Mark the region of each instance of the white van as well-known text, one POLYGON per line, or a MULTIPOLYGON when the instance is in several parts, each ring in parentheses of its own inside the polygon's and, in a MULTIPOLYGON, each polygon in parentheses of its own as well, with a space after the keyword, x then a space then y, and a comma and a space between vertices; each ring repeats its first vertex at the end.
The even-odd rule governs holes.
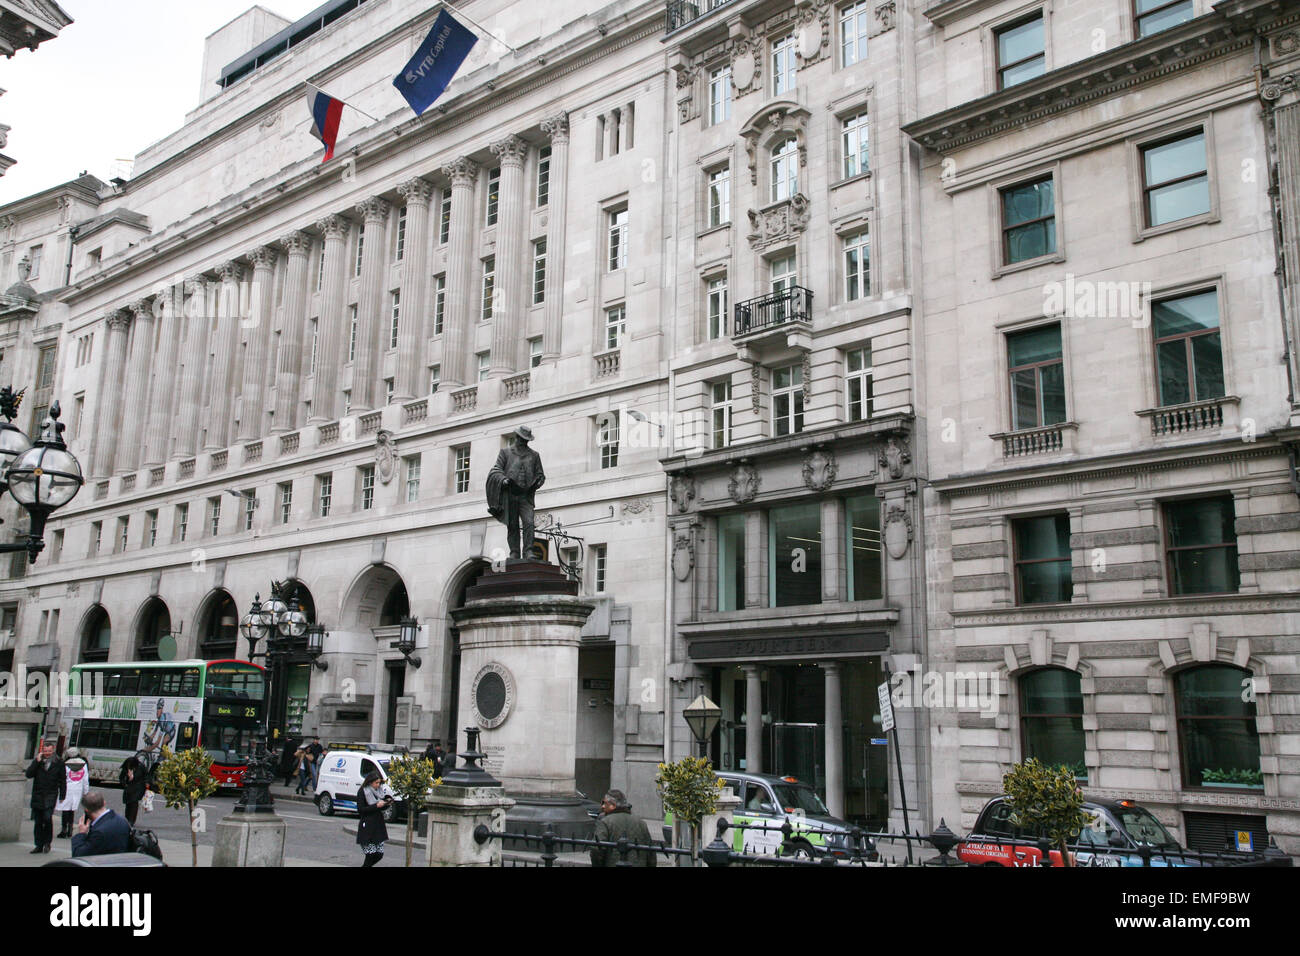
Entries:
MULTIPOLYGON (((384 782, 383 788, 387 790, 387 768, 395 753, 370 750, 329 750, 320 757, 320 769, 315 801, 320 815, 331 815, 337 810, 356 812, 357 793, 367 775, 375 771, 379 772, 384 782)), ((390 822, 404 812, 398 797, 397 802, 389 804, 384 811, 384 819, 390 822)))

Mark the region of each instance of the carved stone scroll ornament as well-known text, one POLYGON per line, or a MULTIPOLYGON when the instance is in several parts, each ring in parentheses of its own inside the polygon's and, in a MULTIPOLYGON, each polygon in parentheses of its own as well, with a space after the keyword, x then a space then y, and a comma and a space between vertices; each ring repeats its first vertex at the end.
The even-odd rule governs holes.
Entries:
POLYGON ((680 514, 689 511, 691 504, 696 496, 696 487, 694 478, 688 475, 679 475, 673 477, 670 484, 670 493, 676 512, 680 514))
POLYGON ((892 559, 899 560, 905 556, 909 545, 913 538, 913 523, 910 515, 904 507, 897 505, 891 505, 888 510, 885 518, 883 538, 887 552, 892 559))
POLYGON ((903 477, 904 467, 912 461, 905 440, 902 441, 891 435, 884 448, 879 452, 878 459, 879 465, 887 470, 891 478, 896 479, 903 477))
POLYGON ((689 532, 680 532, 675 535, 672 559, 672 567, 675 579, 684 583, 689 577, 694 566, 695 557, 693 543, 689 532))
POLYGON ((761 404, 761 369, 758 363, 754 363, 751 367, 751 392, 752 410, 755 415, 760 414, 761 404))
POLYGON ((875 35, 894 29, 896 24, 896 5, 895 0, 885 0, 885 2, 879 3, 874 7, 874 14, 879 27, 875 35))
POLYGON ((761 484, 761 476, 757 470, 751 463, 741 462, 734 467, 729 481, 728 492, 732 500, 739 504, 747 503, 755 498, 761 484))
POLYGON ((804 458, 802 473, 805 486, 816 492, 827 491, 833 484, 837 474, 837 462, 832 450, 818 447, 810 451, 804 458))
POLYGON ((382 484, 387 486, 396 474, 397 446, 392 432, 381 428, 376 435, 375 450, 376 474, 382 484))
POLYGON ((751 248, 760 251, 776 245, 788 244, 806 229, 810 218, 809 201, 801 192, 790 199, 762 210, 748 210, 751 230, 747 237, 751 248))

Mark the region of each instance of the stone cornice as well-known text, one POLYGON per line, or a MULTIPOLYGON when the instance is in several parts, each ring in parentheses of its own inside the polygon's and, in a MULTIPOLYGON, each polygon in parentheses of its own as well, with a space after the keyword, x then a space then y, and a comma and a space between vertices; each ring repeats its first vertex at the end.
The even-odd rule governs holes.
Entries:
POLYGON ((1281 444, 1262 437, 1253 443, 1245 443, 1238 439, 1221 439, 1193 445, 1161 447, 1092 458, 1082 458, 997 472, 988 471, 931 480, 930 484, 942 495, 949 497, 982 493, 988 491, 1032 487, 1080 481, 1099 480, 1119 476, 1178 468, 1187 468, 1281 454, 1281 444))
POLYGON ((825 604, 796 609, 755 608, 744 611, 710 615, 704 619, 677 623, 676 631, 686 639, 721 638, 736 636, 754 637, 801 634, 811 630, 818 634, 858 632, 887 628, 898 623, 900 616, 899 609, 890 607, 865 608, 858 604, 825 604))
POLYGON ((1169 598, 1160 600, 1070 604, 1036 608, 1029 607, 1000 610, 966 610, 949 612, 955 627, 1038 625, 1053 623, 1154 619, 1181 617, 1217 617, 1231 615, 1300 612, 1300 595, 1278 594, 1238 594, 1212 598, 1169 598))
POLYGON ((698 476, 713 471, 724 471, 740 460, 758 460, 803 454, 806 449, 814 445, 826 445, 858 439, 883 438, 890 434, 911 433, 914 417, 906 413, 873 417, 870 421, 808 430, 794 435, 748 443, 734 444, 726 448, 708 451, 696 456, 679 454, 661 458, 660 462, 666 473, 670 475, 688 471, 698 476))
POLYGON ((1062 67, 1030 81, 970 101, 902 126, 902 131, 924 146, 940 152, 959 148, 1086 105, 1095 101, 1114 97, 1173 73, 1234 53, 1250 52, 1253 36, 1236 33, 1221 15, 1197 18, 1170 29, 1062 67))

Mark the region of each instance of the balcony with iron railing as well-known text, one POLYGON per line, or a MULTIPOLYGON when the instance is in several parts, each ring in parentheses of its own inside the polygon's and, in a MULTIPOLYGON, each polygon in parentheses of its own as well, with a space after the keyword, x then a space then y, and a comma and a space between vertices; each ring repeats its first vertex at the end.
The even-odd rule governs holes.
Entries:
POLYGON ((689 0, 668 0, 666 7, 666 33, 670 34, 693 23, 702 17, 722 7, 732 5, 740 0, 700 0, 696 3, 689 0))
POLYGON ((779 291, 736 303, 733 316, 732 340, 746 360, 756 360, 762 356, 744 353, 766 353, 772 350, 794 349, 807 352, 812 347, 813 291, 799 286, 792 286, 779 291))

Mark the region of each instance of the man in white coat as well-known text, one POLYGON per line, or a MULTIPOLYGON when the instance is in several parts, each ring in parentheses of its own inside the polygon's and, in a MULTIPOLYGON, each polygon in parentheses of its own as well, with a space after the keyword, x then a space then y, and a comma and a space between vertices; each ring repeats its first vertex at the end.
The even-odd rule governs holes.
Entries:
POLYGON ((90 788, 90 777, 88 765, 76 747, 68 748, 64 755, 66 778, 66 796, 56 804, 56 810, 61 812, 61 829, 58 838, 71 838, 75 812, 80 803, 81 799, 90 788))

